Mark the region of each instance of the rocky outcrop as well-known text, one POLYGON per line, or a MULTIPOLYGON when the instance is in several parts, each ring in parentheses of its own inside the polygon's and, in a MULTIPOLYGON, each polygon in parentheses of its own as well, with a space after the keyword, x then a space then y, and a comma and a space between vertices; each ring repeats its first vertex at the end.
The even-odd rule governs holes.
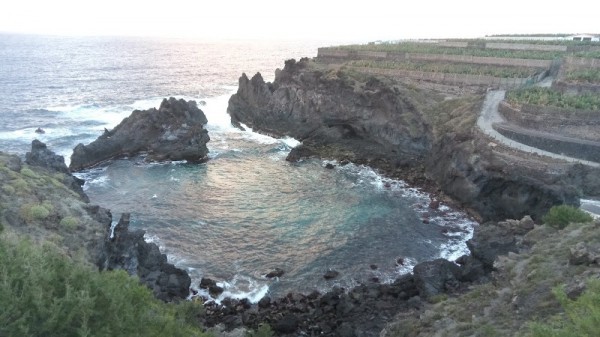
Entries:
POLYGON ((553 175, 543 168, 536 171, 528 170, 516 165, 501 161, 492 154, 482 142, 472 138, 461 138, 454 135, 445 135, 436 143, 428 157, 425 164, 427 175, 437 182, 443 191, 465 206, 475 210, 483 220, 499 220, 520 218, 528 214, 538 221, 554 205, 562 204, 579 205, 579 193, 566 175, 553 175))
POLYGON ((147 154, 146 159, 152 161, 177 160, 186 160, 192 162, 201 162, 206 160, 208 151, 206 144, 210 139, 204 126, 207 122, 206 116, 197 106, 195 101, 186 101, 182 99, 169 98, 162 101, 159 109, 152 108, 144 111, 136 110, 111 131, 105 130, 104 134, 88 145, 78 144, 75 148, 71 157, 70 170, 75 171, 83 169, 113 158, 136 155, 142 153, 147 154))
POLYGON ((26 158, 25 162, 29 165, 43 168, 51 172, 59 172, 65 174, 65 178, 64 183, 81 196, 81 197, 85 202, 89 202, 89 198, 84 192, 82 188, 84 184, 84 180, 78 178, 72 175, 65 163, 64 157, 56 154, 47 148, 46 144, 36 139, 32 141, 31 151, 26 153, 26 158))
POLYGON ((137 275, 142 283, 147 285, 154 293, 157 298, 166 301, 185 299, 189 294, 191 280, 188 274, 184 271, 167 262, 167 256, 160 253, 158 246, 153 243, 147 243, 144 239, 145 232, 141 230, 129 231, 129 213, 124 213, 115 227, 111 230, 110 221, 108 228, 106 239, 102 248, 97 263, 101 270, 110 270, 121 269, 126 271, 131 275, 137 275))
POLYGON ((265 83, 260 73, 249 79, 245 74, 240 78, 238 91, 229 100, 228 112, 234 125, 246 124, 259 131, 278 136, 288 135, 302 141, 302 145, 293 149, 287 159, 293 162, 308 157, 330 158, 364 164, 380 169, 387 175, 396 176, 418 185, 438 185, 433 190, 440 189, 465 207, 474 210, 484 220, 500 220, 508 218, 519 218, 528 213, 538 220, 553 205, 564 203, 578 205, 578 191, 570 186, 577 178, 556 177, 542 170, 531 172, 509 164, 499 162, 492 153, 474 139, 471 125, 464 128, 466 113, 477 114, 470 110, 457 115, 455 124, 440 121, 439 114, 448 114, 446 108, 429 115, 440 102, 432 98, 436 94, 404 86, 386 79, 371 77, 353 77, 340 70, 322 70, 306 58, 297 62, 293 60, 286 61, 284 69, 277 72, 274 83, 265 83), (464 130, 459 130, 454 125, 460 125, 464 130))
POLYGON ((263 132, 279 135, 288 135, 304 142, 304 147, 312 146, 329 149, 331 156, 344 156, 352 160, 390 160, 395 164, 405 163, 422 157, 430 146, 431 140, 429 136, 428 127, 410 96, 402 94, 399 88, 387 85, 378 79, 372 78, 361 87, 357 86, 341 72, 332 74, 310 69, 308 59, 303 59, 298 62, 291 60, 286 61, 284 70, 278 71, 274 83, 265 83, 259 72, 249 80, 245 74, 240 78, 238 92, 230 98, 228 112, 234 125, 243 123, 263 132))

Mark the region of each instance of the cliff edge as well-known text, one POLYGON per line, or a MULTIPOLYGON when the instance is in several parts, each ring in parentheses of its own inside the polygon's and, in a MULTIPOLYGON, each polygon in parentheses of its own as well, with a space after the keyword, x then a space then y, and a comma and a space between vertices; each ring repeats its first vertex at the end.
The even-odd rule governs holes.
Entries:
POLYGON ((508 218, 520 218, 529 213, 537 220, 552 206, 558 204, 578 204, 578 188, 567 177, 568 168, 558 170, 549 168, 551 164, 536 159, 525 165, 498 152, 490 141, 476 131, 475 121, 483 99, 483 95, 473 95, 460 98, 451 98, 429 89, 403 84, 388 78, 360 74, 348 69, 323 65, 305 58, 298 61, 286 60, 284 69, 278 70, 272 83, 265 82, 259 73, 249 79, 244 73, 240 78, 238 91, 230 98, 228 109, 233 125, 245 124, 258 131, 277 136, 290 136, 302 141, 302 145, 292 150, 287 159, 293 161, 310 156, 351 161, 358 164, 366 164, 379 169, 388 175, 402 178, 413 184, 430 187, 434 191, 439 189, 466 208, 471 209, 484 220, 500 220, 508 218))

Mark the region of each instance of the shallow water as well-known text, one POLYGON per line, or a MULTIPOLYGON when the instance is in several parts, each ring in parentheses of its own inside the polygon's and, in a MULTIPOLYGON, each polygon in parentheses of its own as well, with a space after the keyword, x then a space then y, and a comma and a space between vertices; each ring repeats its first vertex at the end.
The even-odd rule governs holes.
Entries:
POLYGON ((326 170, 324 161, 308 160, 298 163, 285 162, 286 155, 297 142, 291 139, 278 140, 249 131, 243 132, 232 127, 226 114, 227 100, 236 88, 237 79, 242 71, 270 73, 290 56, 314 56, 318 45, 276 44, 190 43, 156 40, 92 38, 87 39, 34 37, 18 39, 0 35, 0 51, 0 85, 0 115, 0 148, 4 151, 24 153, 33 138, 39 138, 60 154, 68 156, 76 143, 93 141, 105 128, 112 128, 133 110, 157 107, 164 96, 174 96, 197 100, 208 117, 210 161, 194 166, 185 162, 149 164, 138 158, 121 159, 99 168, 79 173, 86 181, 85 189, 93 203, 111 209, 116 221, 122 212, 132 212, 132 227, 145 229, 147 240, 156 242, 176 265, 189 271, 196 284, 202 276, 219 280, 226 290, 223 296, 248 297, 255 302, 268 292, 275 296, 292 291, 328 290, 335 285, 349 287, 376 277, 385 282, 410 271, 415 263, 439 257, 454 259, 466 252, 465 240, 471 237, 473 223, 462 214, 443 207, 435 211, 428 209, 429 196, 398 181, 386 180, 367 167, 348 165, 326 170), (282 268, 286 272, 280 279, 268 280, 262 276, 274 268, 282 268), (322 276, 329 269, 340 271, 340 278, 326 282, 322 276), (47 132, 40 136, 33 132, 39 126, 47 132), (395 263, 400 256, 405 265, 395 263))

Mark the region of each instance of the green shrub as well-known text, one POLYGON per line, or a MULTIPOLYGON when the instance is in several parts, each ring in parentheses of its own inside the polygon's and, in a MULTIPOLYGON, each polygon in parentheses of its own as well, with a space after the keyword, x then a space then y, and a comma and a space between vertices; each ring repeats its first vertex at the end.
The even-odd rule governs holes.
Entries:
POLYGON ((15 188, 13 186, 7 185, 5 185, 2 187, 4 192, 8 195, 13 195, 15 192, 15 188))
POLYGON ((41 220, 45 219, 50 215, 50 211, 45 207, 42 205, 24 205, 22 209, 22 214, 23 218, 27 221, 41 220))
POLYGON ((73 262, 56 247, 47 245, 37 246, 25 241, 0 238, 0 310, 0 336, 172 336, 205 336, 197 327, 189 324, 185 318, 180 318, 177 305, 163 303, 154 298, 150 290, 123 271, 98 272, 90 266, 73 262))
POLYGON ((19 178, 15 180, 10 184, 18 191, 24 191, 28 190, 28 183, 23 179, 19 178))
POLYGON ((261 324, 257 329, 253 331, 249 331, 247 334, 248 337, 271 337, 275 334, 274 333, 271 328, 270 325, 266 324, 261 324))
POLYGON ((39 177, 37 173, 36 173, 30 169, 26 167, 23 167, 20 172, 23 175, 27 177, 33 178, 37 178, 39 177))
POLYGON ((586 291, 575 300, 569 300, 563 288, 557 288, 553 291, 565 312, 564 314, 548 322, 535 322, 530 325, 530 336, 537 337, 559 336, 564 337, 595 336, 599 336, 600 318, 600 279, 593 279, 588 282, 586 291))
POLYGON ((69 230, 73 230, 78 226, 79 222, 79 221, 76 217, 68 216, 61 219, 60 224, 63 227, 69 230))
POLYGON ((565 227, 570 223, 580 223, 592 221, 593 219, 589 214, 585 212, 578 208, 572 206, 566 205, 553 206, 546 215, 542 219, 544 223, 556 228, 561 229, 565 227))

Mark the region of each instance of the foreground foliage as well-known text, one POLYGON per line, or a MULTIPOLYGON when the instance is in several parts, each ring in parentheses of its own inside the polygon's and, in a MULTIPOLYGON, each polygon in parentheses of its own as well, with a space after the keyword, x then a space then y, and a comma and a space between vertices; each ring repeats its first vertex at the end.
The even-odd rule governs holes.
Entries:
POLYGON ((588 288, 581 296, 574 300, 569 300, 563 287, 554 289, 554 294, 559 301, 565 312, 546 323, 538 322, 531 324, 531 336, 536 337, 569 337, 592 336, 598 336, 600 324, 600 280, 596 279, 588 281, 588 288))
POLYGON ((14 237, 9 238, 1 237, 0 242, 0 313, 0 336, 204 336, 197 327, 193 326, 194 315, 199 309, 191 302, 178 305, 166 304, 155 299, 147 288, 123 271, 105 272, 100 273, 90 266, 73 262, 57 248, 51 245, 37 246, 14 237))
POLYGON ((580 223, 589 222, 594 219, 587 213, 578 208, 572 206, 566 205, 553 206, 546 215, 542 219, 544 223, 551 226, 556 228, 561 229, 565 228, 569 223, 580 223))

